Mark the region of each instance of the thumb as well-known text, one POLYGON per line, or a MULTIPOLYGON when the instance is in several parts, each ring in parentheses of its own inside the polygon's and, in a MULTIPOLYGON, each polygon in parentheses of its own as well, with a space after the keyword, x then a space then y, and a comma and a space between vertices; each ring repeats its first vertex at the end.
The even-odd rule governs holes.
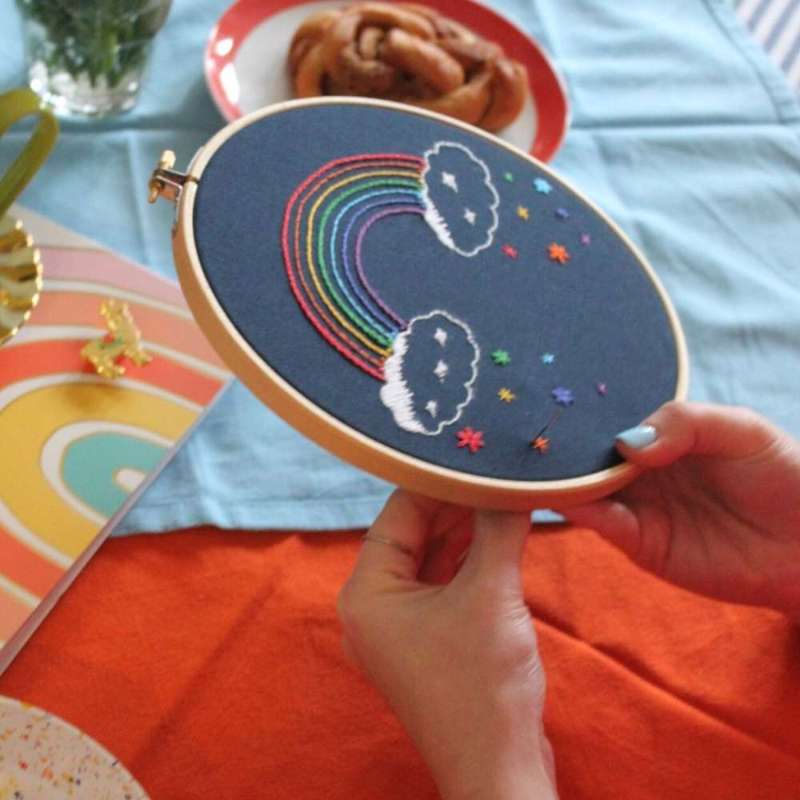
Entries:
POLYGON ((515 586, 521 586, 521 565, 525 544, 531 527, 530 513, 489 511, 476 511, 473 538, 462 572, 469 574, 478 574, 487 579, 498 583, 512 581, 515 586))
POLYGON ((751 409, 697 403, 670 402, 660 408, 640 425, 622 432, 616 438, 617 449, 628 462, 648 468, 668 466, 687 454, 713 456, 723 459, 746 459, 759 455, 781 441, 782 433, 765 419, 751 409))

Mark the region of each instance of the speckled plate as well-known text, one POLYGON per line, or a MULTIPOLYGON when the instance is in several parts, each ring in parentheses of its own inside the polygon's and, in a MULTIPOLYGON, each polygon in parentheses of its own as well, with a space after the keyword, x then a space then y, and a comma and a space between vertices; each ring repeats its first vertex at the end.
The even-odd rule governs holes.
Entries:
POLYGON ((34 247, 31 236, 24 229, 21 222, 8 214, 0 218, 0 346, 14 336, 25 322, 38 302, 42 287, 42 269, 39 253, 34 247))
POLYGON ((49 713, 11 698, 0 696, 0 800, 135 800, 147 800, 147 794, 116 758, 80 730, 49 713))

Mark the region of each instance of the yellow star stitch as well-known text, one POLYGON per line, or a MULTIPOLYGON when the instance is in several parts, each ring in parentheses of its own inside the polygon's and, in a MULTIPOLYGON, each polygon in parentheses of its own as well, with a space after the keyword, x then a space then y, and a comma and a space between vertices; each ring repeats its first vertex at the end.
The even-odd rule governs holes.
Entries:
POLYGON ((527 221, 529 218, 529 208, 522 206, 518 206, 516 212, 519 218, 527 221))
POLYGON ((503 386, 498 392, 498 397, 503 401, 507 403, 513 402, 516 398, 516 394, 509 389, 503 386))

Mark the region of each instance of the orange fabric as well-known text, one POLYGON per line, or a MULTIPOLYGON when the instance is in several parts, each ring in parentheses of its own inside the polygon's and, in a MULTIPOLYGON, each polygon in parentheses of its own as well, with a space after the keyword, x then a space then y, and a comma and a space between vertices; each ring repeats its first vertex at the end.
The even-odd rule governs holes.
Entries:
MULTIPOLYGON (((427 771, 382 701, 342 657, 334 606, 336 592, 351 568, 358 547, 357 534, 256 534, 202 530, 157 536, 141 536, 107 542, 0 681, 0 692, 43 706, 78 725, 120 756, 156 800, 207 798, 294 800, 431 800, 437 796, 427 771)), ((590 532, 572 531, 531 538, 525 571, 528 597, 539 621, 540 644, 550 683, 546 722, 556 754, 561 800, 786 799, 800 796, 800 631, 775 613, 723 605, 692 596, 643 574, 590 532)))

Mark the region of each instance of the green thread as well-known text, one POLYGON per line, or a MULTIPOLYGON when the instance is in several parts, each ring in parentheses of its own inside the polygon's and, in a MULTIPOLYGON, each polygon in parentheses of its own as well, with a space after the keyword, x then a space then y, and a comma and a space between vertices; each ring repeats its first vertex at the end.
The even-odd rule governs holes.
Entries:
POLYGON ((338 206, 352 195, 375 187, 397 186, 407 188, 420 188, 420 179, 382 178, 357 183, 355 187, 350 188, 336 195, 335 199, 326 204, 325 209, 318 221, 314 235, 317 242, 317 256, 324 285, 338 309, 355 325, 375 343, 384 347, 391 347, 394 339, 383 334, 358 316, 351 305, 346 303, 330 280, 328 266, 325 257, 326 243, 324 237, 325 229, 328 219, 338 206))
POLYGON ((497 349, 491 353, 491 358, 495 365, 502 366, 506 366, 511 363, 511 358, 508 352, 501 349, 497 349))

